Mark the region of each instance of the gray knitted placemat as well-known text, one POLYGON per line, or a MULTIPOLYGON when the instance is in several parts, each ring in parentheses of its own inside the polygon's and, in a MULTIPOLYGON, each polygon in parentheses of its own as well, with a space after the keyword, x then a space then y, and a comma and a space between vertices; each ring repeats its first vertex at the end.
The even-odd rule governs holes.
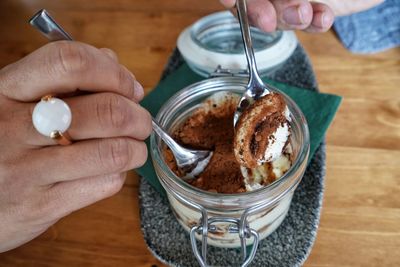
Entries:
MULTIPOLYGON (((322 143, 315 153, 301 182, 295 192, 290 209, 287 216, 279 228, 272 234, 260 242, 255 258, 250 266, 299 266, 303 264, 310 252, 315 239, 319 222, 323 195, 325 170, 325 143, 322 143)), ((141 227, 144 238, 151 252, 161 261, 171 266, 200 266, 192 252, 188 233, 182 228, 175 218, 169 206, 168 200, 160 195, 147 183, 145 179, 141 179, 139 192, 141 217, 141 227)), ((272 79, 298 87, 317 90, 317 83, 309 60, 302 47, 299 45, 289 60, 268 76, 272 79)), ((222 249, 209 246, 207 260, 209 265, 218 266, 237 266, 240 261, 240 251, 236 249, 222 249)), ((162 78, 180 66, 183 60, 178 51, 175 50, 168 63, 162 78)))

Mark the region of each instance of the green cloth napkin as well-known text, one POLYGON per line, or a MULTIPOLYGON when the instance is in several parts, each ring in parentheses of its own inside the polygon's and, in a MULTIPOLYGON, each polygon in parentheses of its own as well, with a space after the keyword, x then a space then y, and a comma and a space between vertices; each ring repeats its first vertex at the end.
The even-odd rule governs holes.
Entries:
MULTIPOLYGON (((341 97, 335 95, 319 93, 314 91, 306 90, 284 84, 263 78, 266 83, 270 84, 279 89, 291 97, 297 104, 305 115, 308 123, 310 134, 310 160, 323 139, 324 135, 333 119, 341 101, 341 97)), ((146 108, 154 117, 165 101, 178 91, 183 88, 189 85, 204 79, 204 78, 195 73, 185 63, 158 84, 155 89, 148 94, 140 104, 146 108)), ((138 174, 145 178, 159 193, 166 194, 158 179, 154 170, 150 155, 145 165, 137 170, 138 174)), ((146 141, 149 150, 149 140, 146 141)))

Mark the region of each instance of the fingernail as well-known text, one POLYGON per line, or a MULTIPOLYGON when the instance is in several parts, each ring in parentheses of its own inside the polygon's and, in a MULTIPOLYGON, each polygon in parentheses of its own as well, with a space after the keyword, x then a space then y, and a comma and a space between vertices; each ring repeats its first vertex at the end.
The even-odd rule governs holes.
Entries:
POLYGON ((233 0, 220 0, 221 3, 225 6, 229 8, 233 7, 235 5, 235 1, 233 0))
POLYGON ((292 25, 301 25, 305 23, 304 20, 304 14, 303 9, 301 6, 297 6, 295 7, 290 7, 284 10, 283 13, 283 19, 287 24, 292 25))
POLYGON ((324 12, 322 15, 321 21, 321 25, 322 23, 323 28, 327 28, 331 26, 331 20, 324 12))
POLYGON ((112 50, 108 48, 101 48, 100 50, 102 51, 108 56, 113 59, 113 60, 118 61, 118 57, 116 53, 112 50))
POLYGON ((137 81, 135 79, 134 84, 134 98, 139 100, 143 98, 144 94, 144 90, 142 85, 137 81))

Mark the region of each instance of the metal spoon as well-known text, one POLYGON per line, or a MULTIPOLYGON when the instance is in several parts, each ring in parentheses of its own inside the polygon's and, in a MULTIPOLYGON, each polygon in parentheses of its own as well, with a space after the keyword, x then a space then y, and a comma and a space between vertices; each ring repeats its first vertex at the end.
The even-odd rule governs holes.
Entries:
POLYGON ((241 30, 244 47, 249 69, 249 80, 246 89, 239 102, 236 110, 234 116, 234 126, 243 112, 243 111, 258 99, 266 94, 270 93, 269 87, 263 83, 258 73, 252 42, 249 23, 247 13, 246 0, 237 0, 236 4, 239 21, 241 30))
MULTIPOLYGON (((203 171, 208 164, 213 151, 197 150, 188 149, 181 146, 175 141, 166 132, 153 117, 152 119, 152 125, 155 132, 169 147, 174 155, 178 167, 186 173, 183 179, 187 180, 192 179, 203 171)), ((42 9, 33 16, 29 21, 30 24, 41 32, 46 37, 51 41, 66 40, 73 40, 71 36, 50 16, 46 10, 42 9)))

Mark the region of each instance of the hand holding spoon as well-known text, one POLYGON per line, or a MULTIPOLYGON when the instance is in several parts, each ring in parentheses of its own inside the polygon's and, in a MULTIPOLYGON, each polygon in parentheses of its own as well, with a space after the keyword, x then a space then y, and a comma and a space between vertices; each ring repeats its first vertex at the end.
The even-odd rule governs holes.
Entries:
MULTIPOLYGON (((179 168, 185 172, 185 176, 181 178, 187 180, 192 179, 203 171, 207 165, 212 155, 212 151, 198 150, 193 150, 182 147, 170 136, 166 132, 153 117, 152 119, 152 124, 154 132, 166 143, 173 153, 179 168)), ((43 8, 30 19, 29 23, 37 29, 51 41, 66 40, 73 40, 72 37, 59 26, 51 16, 43 8)))

